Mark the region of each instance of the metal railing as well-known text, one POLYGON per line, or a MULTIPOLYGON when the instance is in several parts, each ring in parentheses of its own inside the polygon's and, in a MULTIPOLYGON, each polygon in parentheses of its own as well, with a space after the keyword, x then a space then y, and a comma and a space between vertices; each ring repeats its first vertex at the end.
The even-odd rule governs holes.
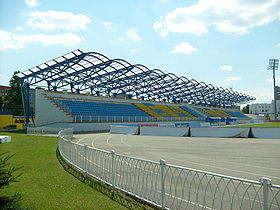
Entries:
POLYGON ((171 117, 173 116, 165 117, 160 117, 140 116, 100 116, 82 115, 74 115, 73 118, 73 122, 152 122, 171 121, 204 121, 204 118, 186 117, 171 117))
POLYGON ((27 135, 34 135, 38 136, 49 135, 58 135, 59 131, 63 130, 64 129, 66 128, 56 127, 27 127, 27 135))
POLYGON ((59 138, 59 150, 62 157, 71 164, 88 174, 114 187, 155 205, 165 209, 218 209, 225 210, 229 209, 274 210, 280 210, 280 186, 271 184, 271 180, 267 178, 263 178, 259 181, 254 181, 226 176, 193 169, 166 164, 164 160, 157 162, 140 159, 105 151, 84 145, 78 144, 69 140, 71 136, 71 130, 60 131, 59 138))

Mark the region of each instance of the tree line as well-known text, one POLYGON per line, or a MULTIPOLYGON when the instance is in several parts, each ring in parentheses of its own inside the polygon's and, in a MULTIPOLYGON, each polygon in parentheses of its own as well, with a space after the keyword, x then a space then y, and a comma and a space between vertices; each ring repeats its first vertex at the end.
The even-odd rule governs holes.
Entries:
POLYGON ((15 75, 21 72, 19 71, 15 71, 9 82, 10 87, 3 96, 0 96, 0 110, 3 111, 9 111, 13 113, 13 115, 20 116, 24 115, 23 101, 22 99, 21 88, 20 79, 15 75))

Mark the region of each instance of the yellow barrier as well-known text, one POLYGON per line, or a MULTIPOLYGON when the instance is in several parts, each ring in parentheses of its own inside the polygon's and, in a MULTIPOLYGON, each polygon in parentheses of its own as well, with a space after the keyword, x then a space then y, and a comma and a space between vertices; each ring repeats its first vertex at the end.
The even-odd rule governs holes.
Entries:
POLYGON ((7 126, 9 125, 13 125, 13 115, 9 114, 2 114, 4 115, 0 115, 0 129, 2 129, 7 126))
POLYGON ((0 129, 4 129, 7 126, 15 125, 16 127, 16 129, 23 129, 24 127, 25 118, 23 117, 15 117, 11 114, 0 114, 0 129))

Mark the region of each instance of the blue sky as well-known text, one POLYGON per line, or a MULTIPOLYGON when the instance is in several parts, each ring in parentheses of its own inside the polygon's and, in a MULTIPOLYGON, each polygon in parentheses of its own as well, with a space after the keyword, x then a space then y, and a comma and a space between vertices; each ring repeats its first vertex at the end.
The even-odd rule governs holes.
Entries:
MULTIPOLYGON (((257 98, 255 102, 265 102, 270 103, 273 97, 272 86, 272 72, 266 70, 270 58, 280 58, 280 0, 176 0, 105 0, 101 1, 93 0, 0 0, 0 85, 7 85, 12 73, 17 70, 23 71, 76 49, 86 52, 99 52, 110 58, 122 58, 133 64, 140 63, 151 69, 160 69, 167 73, 171 73, 225 88, 231 88, 236 91, 248 94, 257 98)), ((280 85, 280 71, 276 72, 277 84, 280 85)))

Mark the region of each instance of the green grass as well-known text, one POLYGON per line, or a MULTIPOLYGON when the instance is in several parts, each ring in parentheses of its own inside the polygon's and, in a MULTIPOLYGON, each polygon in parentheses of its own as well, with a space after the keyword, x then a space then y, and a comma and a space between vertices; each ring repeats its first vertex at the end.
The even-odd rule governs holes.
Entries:
POLYGON ((244 125, 239 125, 233 127, 280 127, 280 122, 273 122, 269 123, 256 124, 244 125))
POLYGON ((12 136, 12 142, 0 144, 0 152, 10 152, 10 154, 16 153, 16 155, 10 160, 11 166, 23 166, 23 168, 18 171, 24 174, 19 178, 19 182, 13 183, 8 187, 0 191, 0 195, 11 195, 15 192, 21 193, 23 198, 22 203, 25 207, 29 207, 33 209, 105 209, 127 209, 105 195, 99 192, 78 180, 65 171, 56 158, 56 151, 58 139, 54 137, 42 137, 28 136, 24 134, 8 133, 0 132, 0 135, 8 135, 12 136))

